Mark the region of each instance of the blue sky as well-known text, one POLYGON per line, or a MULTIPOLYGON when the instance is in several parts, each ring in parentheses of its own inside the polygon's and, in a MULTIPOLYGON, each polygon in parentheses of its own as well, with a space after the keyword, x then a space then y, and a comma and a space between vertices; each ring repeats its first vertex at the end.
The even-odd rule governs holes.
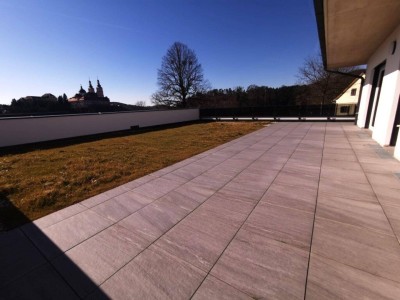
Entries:
POLYGON ((57 96, 65 92, 69 98, 78 91, 81 83, 86 90, 89 77, 94 81, 99 77, 106 95, 113 101, 132 103, 143 99, 150 105, 150 97, 157 89, 157 70, 160 66, 162 57, 175 41, 183 42, 195 51, 203 68, 205 77, 213 88, 225 88, 255 84, 276 87, 297 83, 296 75, 305 58, 318 52, 319 45, 312 0, 150 0, 96 0, 67 1, 41 0, 0 0, 0 103, 9 104, 12 98, 18 99, 28 95, 40 95, 49 92, 57 96))

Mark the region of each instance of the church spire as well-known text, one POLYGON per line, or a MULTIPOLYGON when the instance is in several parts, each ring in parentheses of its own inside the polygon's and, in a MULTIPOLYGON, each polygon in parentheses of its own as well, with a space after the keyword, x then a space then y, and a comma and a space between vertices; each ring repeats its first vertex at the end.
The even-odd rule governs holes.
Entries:
POLYGON ((87 93, 86 92, 82 87, 82 85, 80 85, 80 87, 79 94, 83 95, 87 93))
POLYGON ((94 89, 90 80, 89 78, 89 84, 88 93, 94 93, 94 89))
POLYGON ((97 85, 96 90, 98 97, 104 97, 103 89, 99 81, 99 79, 97 79, 97 85))

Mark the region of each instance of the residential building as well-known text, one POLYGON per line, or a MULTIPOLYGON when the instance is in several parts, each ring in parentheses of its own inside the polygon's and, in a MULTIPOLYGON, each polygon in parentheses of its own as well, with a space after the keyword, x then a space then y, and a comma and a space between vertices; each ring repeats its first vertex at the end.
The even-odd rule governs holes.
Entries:
MULTIPOLYGON (((335 112, 335 116, 346 116, 355 114, 361 88, 361 78, 355 78, 344 91, 333 100, 336 105, 335 112)), ((361 77, 365 78, 365 74, 362 73, 361 77)))
POLYGON ((343 67, 366 65, 367 69, 358 111, 357 125, 362 128, 366 128, 372 131, 372 138, 382 146, 395 145, 395 157, 400 158, 400 140, 398 136, 400 120, 400 44, 400 0, 354 0, 350 1, 336 0, 314 0, 321 48, 324 64, 328 70, 343 67))

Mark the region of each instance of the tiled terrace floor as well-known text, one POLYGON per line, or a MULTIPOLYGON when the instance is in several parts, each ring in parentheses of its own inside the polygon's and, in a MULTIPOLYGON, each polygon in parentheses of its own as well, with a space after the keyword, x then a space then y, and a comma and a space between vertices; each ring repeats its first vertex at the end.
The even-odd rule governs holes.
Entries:
POLYGON ((258 298, 273 299, 329 299, 336 298, 359 299, 400 299, 400 164, 372 141, 368 133, 349 123, 301 123, 278 123, 82 202, 17 229, 0 234, 0 298, 9 299, 107 299, 247 299, 258 298))

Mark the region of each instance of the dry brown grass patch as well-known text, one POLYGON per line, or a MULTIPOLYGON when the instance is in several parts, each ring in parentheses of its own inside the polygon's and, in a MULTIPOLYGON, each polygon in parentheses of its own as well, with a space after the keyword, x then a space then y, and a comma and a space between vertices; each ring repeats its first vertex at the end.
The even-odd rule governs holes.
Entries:
POLYGON ((150 131, 145 133, 125 135, 117 134, 113 137, 73 144, 70 142, 58 143, 57 147, 50 147, 42 144, 14 154, 0 154, 0 213, 0 219, 10 227, 35 219, 145 175, 239 137, 262 127, 266 123, 260 122, 212 122, 194 124, 150 131))

